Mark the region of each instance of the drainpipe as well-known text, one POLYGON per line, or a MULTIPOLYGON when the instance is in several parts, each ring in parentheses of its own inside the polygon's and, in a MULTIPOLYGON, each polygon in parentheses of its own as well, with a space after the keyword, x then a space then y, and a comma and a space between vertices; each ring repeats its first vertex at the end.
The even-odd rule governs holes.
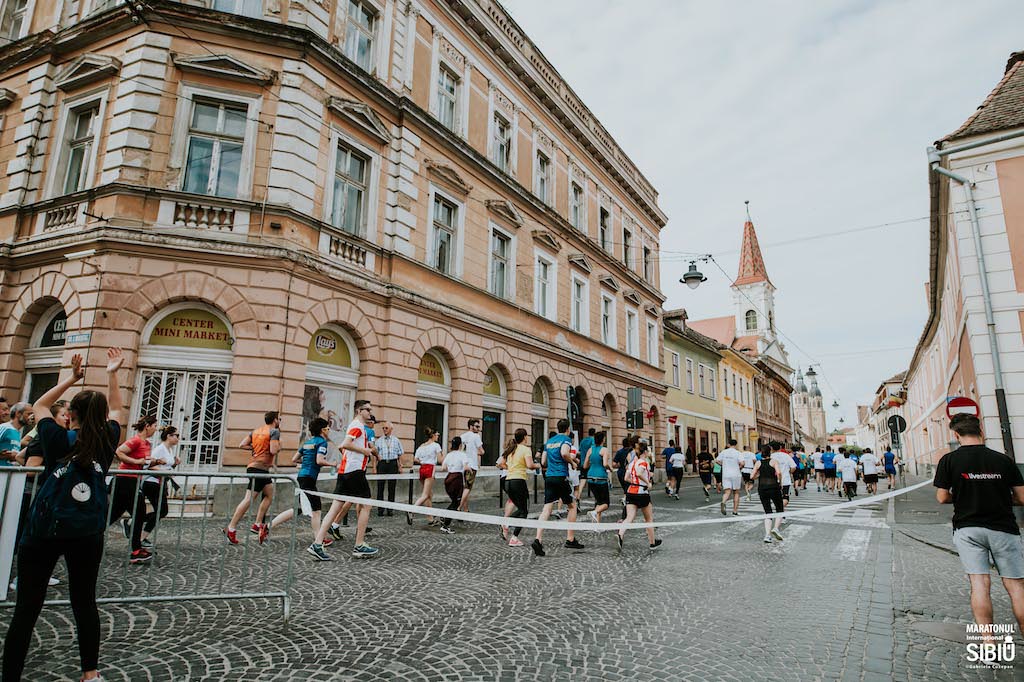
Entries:
POLYGON ((1024 130, 1011 133, 945 150, 939 151, 932 147, 928 149, 929 162, 933 171, 962 185, 965 191, 982 291, 990 351, 992 356, 997 410, 1004 450, 1007 455, 1015 461, 1011 427, 1006 401, 1002 369, 987 273, 981 239, 980 228, 974 194, 975 183, 969 179, 940 166, 941 157, 954 152, 978 147, 1007 139, 1024 135, 1024 130))

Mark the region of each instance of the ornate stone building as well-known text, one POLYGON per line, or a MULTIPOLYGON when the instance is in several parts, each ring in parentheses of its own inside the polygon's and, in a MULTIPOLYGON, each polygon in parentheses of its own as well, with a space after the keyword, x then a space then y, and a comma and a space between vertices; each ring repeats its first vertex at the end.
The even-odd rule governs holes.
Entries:
POLYGON ((817 447, 824 447, 827 441, 826 420, 822 394, 817 381, 817 375, 812 366, 808 371, 807 376, 811 382, 810 389, 806 384, 802 373, 798 367, 793 396, 793 417, 798 432, 796 440, 800 441, 805 448, 812 450, 817 447))
POLYGON ((202 0, 124 4, 115 0, 2 2, 5 44, 0 49, 0 307, 5 326, 0 344, 0 386, 7 396, 35 397, 54 382, 71 353, 88 353, 87 386, 101 385, 101 350, 114 343, 128 350, 127 390, 134 414, 151 413, 182 428, 182 461, 192 469, 244 464, 245 454, 233 448, 269 408, 283 411, 286 451, 297 444, 305 419, 321 413, 342 429, 357 397, 370 398, 411 450, 415 427, 433 425, 446 434, 463 431, 467 418, 483 416, 489 462, 506 435, 522 425, 540 439, 566 411, 566 387, 575 386, 582 427, 603 427, 622 437, 627 387, 640 386, 647 408, 664 409, 658 257, 660 231, 666 223, 655 189, 504 9, 492 0, 202 0))

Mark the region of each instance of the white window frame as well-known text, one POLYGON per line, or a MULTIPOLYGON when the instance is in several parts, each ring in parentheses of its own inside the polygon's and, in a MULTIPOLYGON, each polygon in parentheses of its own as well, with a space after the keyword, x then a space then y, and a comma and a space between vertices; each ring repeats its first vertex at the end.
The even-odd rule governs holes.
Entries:
POLYGON ((613 348, 617 346, 617 326, 616 297, 603 293, 601 295, 601 328, 602 342, 607 345, 613 348), (605 304, 608 303, 608 312, 606 316, 605 312, 605 304))
POLYGON ((639 337, 639 312, 636 308, 625 307, 625 325, 626 345, 625 350, 626 354, 638 359, 640 358, 639 337), (631 327, 630 323, 631 318, 633 323, 631 327))
POLYGON ((648 319, 646 324, 647 344, 647 360, 649 364, 658 365, 658 331, 657 333, 658 326, 656 320, 648 319))
POLYGON ((642 247, 642 275, 644 280, 649 283, 653 282, 654 271, 653 264, 653 250, 645 244, 642 247))
MULTIPOLYGON (((342 43, 342 51, 348 59, 369 73, 373 74, 377 73, 378 63, 379 39, 383 17, 383 13, 378 5, 368 0, 342 0, 338 3, 344 5, 344 39, 342 43), (347 54, 348 42, 348 36, 351 20, 349 10, 351 4, 358 5, 366 9, 368 14, 372 14, 372 23, 370 31, 370 48, 368 58, 368 65, 364 66, 359 64, 355 57, 347 54)), ((353 29, 360 34, 366 35, 365 31, 361 26, 357 26, 353 29)))
MULTIPOLYGON (((184 83, 179 87, 178 100, 175 114, 169 168, 178 172, 174 185, 178 190, 184 186, 186 157, 188 146, 189 130, 195 99, 221 101, 225 103, 243 105, 247 107, 247 119, 243 142, 243 146, 238 183, 239 187, 235 198, 241 200, 250 200, 252 196, 252 187, 260 112, 262 104, 262 96, 248 95, 234 91, 204 87, 184 83)), ((219 199, 213 195, 208 195, 212 199, 219 199)))
MULTIPOLYGON (((17 32, 13 32, 11 36, 0 36, 0 45, 4 45, 21 39, 30 34, 32 19, 34 15, 36 0, 27 0, 25 7, 21 10, 21 21, 17 32)), ((12 14, 12 27, 13 23, 14 8, 15 10, 18 0, 2 0, 0 3, 0 22, 9 10, 12 14)))
POLYGON ((328 160, 327 181, 324 192, 323 221, 343 233, 342 229, 332 225, 334 196, 333 185, 337 169, 337 147, 346 146, 367 159, 366 170, 366 188, 364 199, 362 231, 357 235, 375 243, 377 236, 377 211, 380 171, 382 162, 380 154, 333 125, 330 132, 330 148, 332 152, 328 160))
POLYGON ((627 227, 626 221, 624 220, 621 232, 622 252, 622 264, 628 269, 632 270, 632 260, 631 256, 634 246, 635 232, 631 229, 632 223, 627 227))
POLYGON ((717 400, 716 369, 709 366, 707 369, 709 392, 708 397, 713 400, 717 400))
POLYGON ((687 357, 685 361, 686 372, 687 392, 691 394, 695 392, 695 383, 694 364, 691 358, 687 357))
POLYGON ((441 125, 445 127, 440 118, 439 80, 441 68, 448 70, 457 80, 455 97, 454 126, 448 130, 465 139, 468 135, 470 80, 470 70, 469 51, 452 36, 435 29, 433 38, 431 75, 429 97, 430 112, 441 125), (464 56, 465 65, 460 66, 442 52, 440 42, 442 37, 464 56))
POLYGON ((516 276, 516 239, 515 235, 501 228, 491 221, 488 239, 488 251, 487 290, 493 295, 504 300, 514 300, 515 296, 516 276), (492 280, 494 267, 492 245, 493 236, 496 232, 508 240, 509 252, 506 261, 505 286, 505 296, 500 296, 492 289, 492 280))
POLYGON ((587 221, 588 185, 586 177, 582 177, 572 170, 572 163, 570 162, 569 180, 567 190, 568 204, 568 218, 571 225, 580 232, 587 233, 587 221), (576 189, 580 190, 577 202, 576 189))
POLYGON ((589 322, 589 310, 590 306, 589 291, 589 280, 585 277, 575 272, 571 272, 570 299, 570 314, 571 328, 578 333, 585 335, 589 335, 590 331, 589 322), (579 314, 577 314, 577 302, 576 297, 577 285, 580 286, 582 297, 579 314))
POLYGON ((674 351, 670 351, 671 359, 672 385, 677 388, 681 388, 681 361, 680 354, 674 351))
POLYGON ((515 135, 512 123, 501 111, 494 109, 490 118, 489 147, 489 158, 503 173, 510 174, 514 165, 513 147, 515 139, 515 135), (504 161, 499 156, 499 151, 503 142, 507 149, 504 161), (503 140, 499 138, 499 130, 502 126, 506 129, 507 135, 503 140))
POLYGON ((71 119, 81 110, 96 107, 96 121, 91 149, 85 161, 86 167, 84 172, 85 182, 79 192, 94 186, 101 136, 104 126, 107 101, 107 88, 100 91, 93 91, 67 100, 62 104, 56 140, 58 147, 55 151, 57 162, 50 164, 49 175, 46 181, 47 197, 64 196, 64 183, 70 151, 67 147, 69 139, 71 119))
POLYGON ((706 381, 707 377, 706 366, 702 363, 698 363, 697 373, 698 393, 701 397, 706 397, 707 393, 706 381))
POLYGON ((551 206, 552 202, 554 185, 553 161, 552 157, 545 149, 536 149, 534 159, 534 193, 543 204, 551 206), (547 168, 545 173, 541 173, 541 156, 547 161, 547 168), (544 182, 544 192, 542 196, 541 192, 541 183, 542 177, 544 182))
POLYGON ((429 227, 429 237, 427 246, 426 261, 427 266, 437 272, 456 278, 461 279, 463 271, 464 237, 464 226, 466 207, 464 202, 460 200, 454 195, 431 184, 427 207, 427 223, 429 227), (444 273, 437 269, 435 260, 437 241, 437 229, 434 224, 434 208, 435 200, 439 197, 456 207, 454 231, 453 250, 452 256, 454 261, 449 273, 444 273))
POLYGON ((540 316, 552 321, 557 321, 557 289, 558 277, 557 273, 558 265, 557 258, 551 254, 540 249, 534 249, 534 311, 540 316), (548 276, 547 281, 548 287, 546 292, 541 291, 540 270, 541 261, 548 265, 548 276), (541 301, 542 293, 544 294, 544 312, 541 311, 541 301))
POLYGON ((614 241, 611 237, 612 235, 614 218, 611 208, 607 207, 602 204, 599 208, 597 231, 597 240, 599 248, 606 252, 610 251, 614 241), (608 216, 608 222, 602 228, 601 219, 602 212, 608 216))
MULTIPOLYGON (((254 1, 259 4, 259 11, 255 14, 245 14, 242 10, 247 4, 255 0, 233 0, 235 9, 231 10, 218 10, 242 16, 245 16, 253 18, 262 18, 264 11, 263 0, 256 0, 254 1)), ((213 8, 216 0, 209 0, 209 6, 213 8)), ((347 2, 346 4, 346 11, 347 9, 347 2)))

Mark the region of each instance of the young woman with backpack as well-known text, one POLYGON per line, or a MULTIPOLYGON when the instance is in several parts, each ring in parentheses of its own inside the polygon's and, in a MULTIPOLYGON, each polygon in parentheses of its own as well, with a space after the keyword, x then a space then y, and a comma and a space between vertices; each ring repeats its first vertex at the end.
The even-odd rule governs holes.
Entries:
POLYGON ((72 399, 68 408, 77 437, 73 446, 69 444, 67 431, 54 421, 49 409, 64 393, 85 376, 81 355, 75 354, 71 361, 71 375, 43 395, 34 405, 43 455, 42 483, 30 510, 30 517, 20 541, 18 556, 19 583, 15 609, 4 644, 3 661, 3 679, 9 682, 20 681, 35 624, 46 596, 47 581, 60 557, 64 556, 68 577, 71 605, 76 623, 83 680, 98 680, 100 624, 96 600, 96 585, 102 554, 107 508, 107 494, 104 477, 111 464, 120 435, 121 402, 117 374, 124 361, 120 348, 107 350, 108 397, 99 391, 83 390, 72 399))
MULTIPOLYGON (((774 503, 775 512, 781 514, 784 510, 782 487, 781 483, 783 475, 781 466, 777 459, 772 459, 772 451, 770 447, 766 446, 761 449, 761 459, 757 461, 751 478, 757 482, 759 497, 766 515, 771 514, 774 503)), ((779 530, 783 518, 775 517, 773 525, 771 520, 766 518, 764 522, 765 532, 764 543, 771 543, 773 535, 777 540, 784 540, 779 530)))

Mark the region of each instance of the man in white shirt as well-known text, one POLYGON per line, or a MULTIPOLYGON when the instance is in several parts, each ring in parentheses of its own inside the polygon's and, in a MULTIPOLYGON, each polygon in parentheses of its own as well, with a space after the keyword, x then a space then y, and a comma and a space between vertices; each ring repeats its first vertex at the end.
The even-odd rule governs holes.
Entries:
POLYGON ((720 507, 722 515, 726 515, 726 506, 731 497, 733 502, 733 515, 738 515, 738 510, 742 485, 741 467, 744 461, 744 455, 734 447, 738 444, 735 439, 730 439, 728 443, 729 447, 719 453, 715 461, 722 466, 722 484, 724 492, 720 507))
POLYGON ((843 462, 847 459, 845 447, 840 447, 836 453, 833 460, 836 472, 836 479, 837 483, 834 488, 837 495, 841 497, 844 493, 843 486, 843 481, 841 473, 843 468, 843 462))
POLYGON ((783 497, 783 509, 787 508, 790 500, 790 489, 792 485, 792 472, 796 469, 796 465, 792 457, 789 453, 782 450, 782 443, 773 440, 770 444, 772 461, 778 461, 782 474, 782 479, 781 481, 783 497))
POLYGON ((817 492, 821 492, 825 479, 825 470, 823 458, 823 454, 820 447, 818 447, 812 456, 814 470, 817 486, 817 492))
POLYGON ((869 448, 864 451, 860 458, 860 463, 868 494, 874 494, 877 490, 879 460, 869 448))
POLYGON ((752 478, 752 474, 757 461, 756 453, 749 451, 743 451, 743 461, 741 471, 741 475, 748 502, 752 501, 751 492, 754 483, 752 478))
POLYGON ((837 469, 837 474, 842 478, 842 492, 850 499, 856 495, 857 477, 857 461, 851 456, 844 456, 842 460, 838 460, 837 469))
POLYGON ((468 501, 479 467, 480 458, 484 453, 481 434, 482 426, 481 420, 477 418, 471 418, 468 422, 468 431, 461 435, 462 441, 467 457, 467 465, 464 473, 465 485, 462 495, 462 501, 459 510, 468 511, 468 501))

